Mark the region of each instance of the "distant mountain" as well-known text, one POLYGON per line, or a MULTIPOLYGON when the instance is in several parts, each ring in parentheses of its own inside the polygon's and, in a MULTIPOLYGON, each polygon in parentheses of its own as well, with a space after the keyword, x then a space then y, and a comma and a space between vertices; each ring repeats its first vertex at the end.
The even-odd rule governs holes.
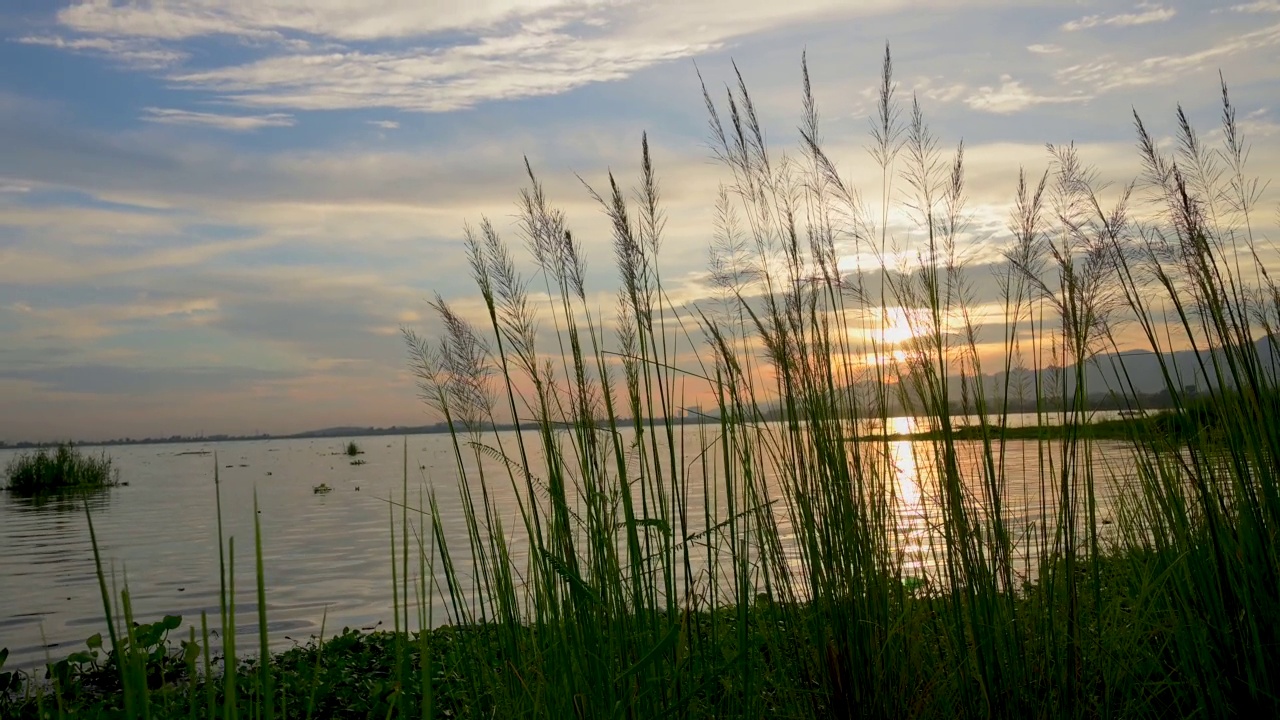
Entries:
MULTIPOLYGON (((1186 350, 1167 353, 1162 357, 1150 351, 1140 350, 1095 355, 1085 365, 1085 382, 1089 397, 1115 395, 1159 395, 1168 393, 1169 385, 1189 393, 1201 392, 1218 385, 1214 364, 1215 355, 1219 363, 1224 361, 1221 349, 1195 351, 1186 350)), ((1073 392, 1076 374, 1071 367, 1065 368, 1049 368, 1039 371, 1043 392, 1073 392)), ((1275 339, 1265 337, 1254 342, 1260 362, 1273 381, 1277 378, 1277 364, 1280 360, 1275 339)), ((1024 397, 1033 395, 1035 372, 1014 370, 1010 375, 1011 397, 1021 390, 1024 397)), ((992 396, 1000 396, 1004 382, 1004 373, 998 373, 984 377, 984 384, 992 396)))

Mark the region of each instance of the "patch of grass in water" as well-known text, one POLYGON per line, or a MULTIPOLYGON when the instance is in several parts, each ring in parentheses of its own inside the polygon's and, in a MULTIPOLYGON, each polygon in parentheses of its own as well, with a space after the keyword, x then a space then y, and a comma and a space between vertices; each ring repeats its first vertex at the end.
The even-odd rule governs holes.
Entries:
POLYGON ((13 493, 26 496, 47 495, 98 490, 120 485, 119 473, 105 452, 98 456, 88 455, 66 442, 53 448, 42 448, 33 452, 22 454, 12 459, 6 467, 7 483, 6 488, 13 493))

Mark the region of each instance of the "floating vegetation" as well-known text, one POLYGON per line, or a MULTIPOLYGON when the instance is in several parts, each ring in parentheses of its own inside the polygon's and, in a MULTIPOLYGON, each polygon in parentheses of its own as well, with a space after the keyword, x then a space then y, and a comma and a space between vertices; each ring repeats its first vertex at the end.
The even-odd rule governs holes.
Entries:
POLYGON ((320 485, 313 486, 313 492, 316 494, 323 494, 331 492, 333 488, 325 483, 318 484, 320 485))
POLYGON ((105 453, 97 457, 83 453, 69 444, 61 444, 53 449, 43 448, 33 453, 22 454, 10 461, 6 468, 7 488, 11 492, 24 495, 55 494, 75 491, 103 489, 120 485, 118 469, 113 468, 112 461, 105 453))

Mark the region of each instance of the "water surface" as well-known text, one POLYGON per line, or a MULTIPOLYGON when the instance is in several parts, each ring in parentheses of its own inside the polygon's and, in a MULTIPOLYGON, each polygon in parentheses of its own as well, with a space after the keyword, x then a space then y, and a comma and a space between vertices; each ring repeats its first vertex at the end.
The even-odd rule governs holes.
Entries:
MULTIPOLYGON (((216 628, 219 609, 218 529, 214 475, 219 475, 224 535, 235 544, 234 560, 239 648, 256 648, 253 507, 255 491, 261 519, 270 636, 277 650, 319 633, 324 622, 327 635, 347 627, 368 629, 392 624, 391 512, 398 523, 401 511, 389 501, 402 497, 406 449, 411 504, 421 508, 420 497, 436 487, 446 531, 456 555, 467 547, 450 438, 439 435, 359 438, 365 464, 354 467, 343 453, 345 439, 313 439, 107 447, 126 485, 93 496, 88 502, 109 582, 118 590, 127 582, 135 617, 144 622, 172 613, 197 626, 202 611, 216 628), (313 488, 324 482, 333 491, 317 495, 313 488)), ((82 647, 84 639, 106 628, 83 501, 35 502, 0 492, 0 646, 11 649, 10 667, 34 667, 82 647)), ((937 521, 936 500, 927 487, 928 446, 903 441, 887 444, 895 466, 906 565, 928 565, 929 524, 937 521)), ((1023 532, 1045 519, 1040 500, 1043 448, 1033 442, 1014 442, 1005 458, 1007 498, 1015 531, 1023 532)), ((698 439, 715 433, 715 426, 686 427, 682 451, 686 467, 720 477, 714 458, 704 467, 698 439)), ((492 498, 520 555, 515 496, 508 484, 498 482, 492 498)), ((1093 461, 1106 478, 1133 467, 1120 443, 1103 444, 1093 461)), ((690 484, 689 506, 700 509, 706 502, 700 480, 690 484)), ((446 603, 437 596, 432 605, 433 623, 448 622, 446 603)), ((710 504, 723 518, 726 498, 712 482, 710 504)), ((970 444, 960 460, 971 472, 977 465, 977 445, 970 444)), ((792 542, 796 532, 779 508, 781 539, 792 542)), ((697 533, 706 525, 699 511, 682 533, 697 533)), ((899 419, 894 430, 912 430, 913 422, 899 419)), ((15 451, 0 451, 1 468, 15 451)))

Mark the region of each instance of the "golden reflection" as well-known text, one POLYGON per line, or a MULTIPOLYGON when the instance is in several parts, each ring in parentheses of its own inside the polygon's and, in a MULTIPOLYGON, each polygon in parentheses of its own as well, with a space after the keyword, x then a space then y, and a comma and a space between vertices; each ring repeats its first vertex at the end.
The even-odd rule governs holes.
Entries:
MULTIPOLYGON (((896 533, 897 552, 904 578, 911 578, 915 581, 927 580, 931 547, 926 510, 924 503, 921 474, 917 460, 915 443, 909 440, 889 441, 886 448, 893 475, 894 502, 897 528, 896 533)), ((890 424, 896 432, 905 433, 916 429, 913 418, 893 418, 890 424)))
MULTIPOLYGON (((918 471, 912 441, 890 441, 888 450, 895 472, 898 488, 898 496, 903 505, 901 513, 908 516, 913 515, 920 509, 921 493, 919 484, 918 471)), ((910 418, 895 418, 895 431, 901 433, 909 432, 910 418), (902 427, 898 420, 906 420, 907 430, 902 427)))
POLYGON ((890 434, 898 434, 903 435, 916 432, 918 425, 914 417, 901 416, 897 417, 889 418, 889 426, 890 434))

